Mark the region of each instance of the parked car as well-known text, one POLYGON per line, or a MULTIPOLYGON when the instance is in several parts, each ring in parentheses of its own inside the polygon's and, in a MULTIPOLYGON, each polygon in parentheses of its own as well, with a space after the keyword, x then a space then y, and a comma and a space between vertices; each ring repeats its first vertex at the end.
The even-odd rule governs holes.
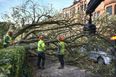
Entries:
POLYGON ((109 54, 103 51, 91 51, 88 55, 90 59, 91 59, 99 63, 100 64, 110 64, 112 60, 112 56, 109 54))
MULTIPOLYGON (((87 52, 86 46, 85 48, 84 46, 79 48, 78 47, 78 52, 82 53, 82 54, 87 56, 89 59, 94 61, 100 64, 109 64, 113 61, 112 60, 116 59, 113 55, 110 47, 109 50, 105 50, 107 51, 106 53, 104 49, 100 48, 94 49, 91 51, 87 52)), ((77 54, 73 52, 77 52, 77 48, 73 48, 73 50, 72 48, 73 54, 77 54)))

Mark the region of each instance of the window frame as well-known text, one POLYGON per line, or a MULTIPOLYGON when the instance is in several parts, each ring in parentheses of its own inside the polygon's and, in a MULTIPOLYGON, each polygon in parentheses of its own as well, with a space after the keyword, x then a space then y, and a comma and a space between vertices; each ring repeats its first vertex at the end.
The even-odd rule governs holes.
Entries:
POLYGON ((116 16, 116 5, 115 3, 114 9, 114 13, 116 16))
POLYGON ((106 7, 106 12, 110 15, 114 14, 113 13, 113 6, 111 5, 106 7))

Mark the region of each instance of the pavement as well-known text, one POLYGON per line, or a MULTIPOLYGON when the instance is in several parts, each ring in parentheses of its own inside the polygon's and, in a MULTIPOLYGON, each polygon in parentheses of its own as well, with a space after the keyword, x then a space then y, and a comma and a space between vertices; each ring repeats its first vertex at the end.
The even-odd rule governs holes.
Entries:
POLYGON ((44 70, 40 69, 38 69, 36 64, 37 62, 37 57, 34 57, 29 60, 32 62, 30 62, 33 69, 32 68, 33 73, 33 77, 100 77, 98 76, 94 76, 91 72, 87 71, 84 69, 79 69, 79 68, 75 66, 65 65, 64 69, 58 69, 59 65, 60 65, 57 59, 57 58, 47 56, 46 58, 46 62, 45 69, 44 70))

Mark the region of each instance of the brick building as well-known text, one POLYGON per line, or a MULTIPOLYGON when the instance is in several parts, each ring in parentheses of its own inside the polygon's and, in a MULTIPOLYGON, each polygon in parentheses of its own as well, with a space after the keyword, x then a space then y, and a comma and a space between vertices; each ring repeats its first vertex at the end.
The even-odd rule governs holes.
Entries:
MULTIPOLYGON (((86 9, 87 5, 88 4, 90 0, 77 0, 79 1, 75 0, 74 0, 73 4, 70 6, 63 9, 63 16, 66 17, 70 17, 75 15, 76 14, 80 13, 81 15, 82 11, 84 13, 86 9)), ((109 13, 109 15, 116 15, 116 0, 104 0, 96 9, 94 13, 94 16, 98 16, 103 14, 105 12, 109 13)))

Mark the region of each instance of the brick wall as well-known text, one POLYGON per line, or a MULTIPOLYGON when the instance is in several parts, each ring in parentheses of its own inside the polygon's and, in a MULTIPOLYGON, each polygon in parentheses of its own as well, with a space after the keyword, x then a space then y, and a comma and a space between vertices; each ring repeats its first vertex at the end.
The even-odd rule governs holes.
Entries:
MULTIPOLYGON (((66 14, 67 13, 67 15, 69 15, 69 18, 71 16, 74 15, 74 12, 76 14, 81 11, 81 12, 84 12, 88 3, 89 3, 90 0, 80 0, 76 2, 76 4, 72 4, 71 6, 68 7, 63 9, 63 14, 66 14)), ((95 10, 94 15, 96 15, 97 14, 97 17, 98 15, 102 15, 104 12, 106 12, 107 10, 110 11, 111 10, 112 11, 112 15, 116 15, 116 0, 106 0, 102 2, 101 4, 97 7, 96 10, 95 10), (111 7, 111 9, 109 7, 111 7), (111 10, 112 9, 112 10, 111 10)), ((65 16, 66 16, 66 15, 65 16)))

